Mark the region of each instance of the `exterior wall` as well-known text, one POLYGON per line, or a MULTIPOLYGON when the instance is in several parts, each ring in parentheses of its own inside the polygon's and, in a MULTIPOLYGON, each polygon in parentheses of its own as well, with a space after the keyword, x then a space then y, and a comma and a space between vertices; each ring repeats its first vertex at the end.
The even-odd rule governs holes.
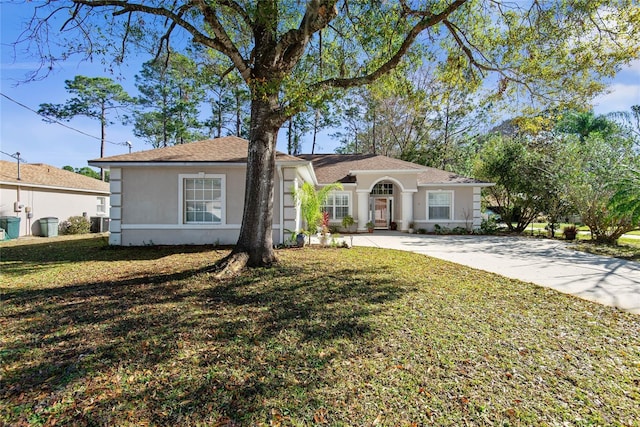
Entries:
MULTIPOLYGON (((282 236, 273 241, 285 241, 294 238, 296 234, 301 228, 300 219, 294 196, 294 192, 299 188, 303 181, 302 177, 298 173, 297 168, 289 167, 281 169, 282 181, 283 202, 282 209, 282 236)), ((274 203, 274 210, 280 205, 274 203)), ((276 191, 279 197, 280 192, 276 191)))
MULTIPOLYGON (((356 230, 356 226, 358 223, 358 197, 356 191, 356 185, 347 184, 343 186, 343 190, 339 190, 340 193, 348 193, 350 198, 350 210, 349 214, 354 218, 355 223, 356 224, 352 226, 350 231, 352 232, 356 230)), ((335 220, 331 220, 330 223, 331 225, 339 227, 340 230, 344 231, 346 230, 342 230, 342 219, 337 219, 335 220)))
POLYGON ((370 189, 378 182, 387 180, 394 183, 396 186, 400 185, 404 191, 413 190, 417 189, 417 172, 409 173, 392 173, 392 172, 388 174, 381 173, 379 174, 368 173, 364 174, 358 174, 357 179, 358 189, 363 190, 370 189))
MULTIPOLYGON (((365 224, 372 219, 369 205, 371 196, 370 192, 374 185, 382 182, 393 183, 393 195, 388 196, 393 199, 392 214, 392 221, 397 223, 398 230, 406 230, 413 217, 413 205, 414 195, 417 191, 417 178, 416 173, 385 174, 381 173, 379 174, 362 174, 358 175, 357 192, 354 188, 354 194, 353 201, 356 223, 360 232, 366 230, 365 224), (361 216, 365 217, 362 219, 358 218, 361 216)), ((382 195, 378 197, 386 197, 382 195)))
POLYGON ((414 221, 416 230, 422 228, 430 232, 434 230, 436 224, 440 226, 450 228, 461 227, 470 229, 479 227, 480 213, 479 199, 474 193, 479 193, 479 188, 470 186, 443 186, 441 187, 421 186, 418 191, 414 196, 414 221), (427 193, 435 191, 449 191, 453 192, 453 219, 448 221, 446 220, 428 220, 427 207, 427 193), (477 203, 474 198, 478 199, 477 203))
MULTIPOLYGON (((195 166, 184 167, 151 167, 111 168, 112 196, 112 218, 110 244, 118 245, 171 244, 216 244, 227 245, 236 243, 239 233, 243 214, 245 183, 245 168, 241 166, 217 167, 195 166), (201 173, 208 175, 224 175, 223 204, 224 208, 222 224, 182 224, 179 220, 183 207, 179 197, 180 175, 201 173)), ((277 173, 274 184, 274 243, 281 242, 280 178, 277 173)))
POLYGON ((104 193, 85 192, 20 186, 8 185, 1 185, 0 190, 0 216, 20 216, 20 236, 41 235, 39 219, 49 217, 55 217, 61 222, 72 216, 82 216, 85 212, 88 217, 97 216, 107 216, 107 213, 97 214, 97 197, 105 197, 108 205, 109 195, 104 193), (14 212, 14 202, 19 201, 24 207, 21 212, 14 212), (31 208, 32 218, 27 218, 26 208, 31 208))

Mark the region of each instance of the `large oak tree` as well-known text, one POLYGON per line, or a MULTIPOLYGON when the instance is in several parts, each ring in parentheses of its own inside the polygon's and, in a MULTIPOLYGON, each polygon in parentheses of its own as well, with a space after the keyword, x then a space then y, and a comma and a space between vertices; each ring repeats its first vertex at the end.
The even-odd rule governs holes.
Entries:
POLYGON ((437 63, 453 76, 457 74, 468 79, 481 79, 491 75, 497 83, 499 97, 517 92, 539 105, 560 101, 574 101, 602 90, 601 78, 613 76, 620 66, 638 55, 640 13, 633 0, 555 0, 522 2, 491 0, 292 0, 71 0, 47 2, 38 7, 25 41, 35 41, 42 58, 53 61, 56 56, 51 48, 54 32, 51 25, 69 35, 63 44, 84 55, 104 54, 122 61, 132 44, 141 45, 152 40, 160 50, 186 43, 185 34, 196 43, 220 53, 227 58, 230 72, 238 72, 251 92, 251 116, 244 214, 237 246, 228 260, 227 268, 268 265, 275 261, 272 242, 273 196, 277 131, 289 118, 309 105, 330 97, 334 90, 368 84, 397 67, 404 58, 437 63))

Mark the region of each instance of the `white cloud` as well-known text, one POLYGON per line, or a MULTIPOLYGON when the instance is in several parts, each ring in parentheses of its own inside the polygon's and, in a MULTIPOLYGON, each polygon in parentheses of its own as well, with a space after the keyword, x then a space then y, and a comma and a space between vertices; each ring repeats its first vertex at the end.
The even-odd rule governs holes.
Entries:
POLYGON ((594 100, 594 111, 598 114, 605 114, 610 112, 623 111, 628 111, 632 105, 640 105, 640 82, 637 84, 629 84, 617 83, 610 86, 610 92, 598 97, 594 100))

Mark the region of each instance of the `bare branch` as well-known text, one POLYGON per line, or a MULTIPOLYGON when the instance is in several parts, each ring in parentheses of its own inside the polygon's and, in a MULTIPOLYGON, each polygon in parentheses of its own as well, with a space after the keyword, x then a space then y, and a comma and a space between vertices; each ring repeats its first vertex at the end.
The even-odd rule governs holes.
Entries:
POLYGON ((170 32, 178 26, 182 28, 192 35, 194 41, 218 51, 229 57, 245 80, 250 79, 250 68, 232 41, 215 15, 215 10, 203 0, 196 0, 184 4, 176 12, 163 7, 154 7, 139 3, 135 3, 125 0, 73 0, 75 4, 85 5, 92 8, 101 7, 115 7, 114 16, 135 12, 139 12, 166 18, 172 22, 172 29, 162 38, 166 41, 170 32), (213 31, 215 38, 211 38, 185 19, 184 14, 192 7, 198 7, 203 14, 205 20, 213 31))
POLYGON ((330 87, 347 88, 371 83, 386 73, 394 69, 400 62, 420 33, 426 29, 432 27, 445 20, 448 16, 467 2, 467 0, 456 0, 441 12, 437 14, 427 13, 423 13, 423 18, 410 30, 395 54, 388 60, 374 71, 366 75, 357 77, 347 78, 333 78, 318 82, 310 86, 313 88, 330 87))

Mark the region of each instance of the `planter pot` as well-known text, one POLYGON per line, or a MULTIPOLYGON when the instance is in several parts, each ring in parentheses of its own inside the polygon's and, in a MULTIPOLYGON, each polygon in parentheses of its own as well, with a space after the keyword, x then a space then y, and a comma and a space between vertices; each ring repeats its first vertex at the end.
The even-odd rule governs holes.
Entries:
POLYGON ((408 231, 409 234, 414 234, 414 230, 413 228, 409 228, 408 231))

